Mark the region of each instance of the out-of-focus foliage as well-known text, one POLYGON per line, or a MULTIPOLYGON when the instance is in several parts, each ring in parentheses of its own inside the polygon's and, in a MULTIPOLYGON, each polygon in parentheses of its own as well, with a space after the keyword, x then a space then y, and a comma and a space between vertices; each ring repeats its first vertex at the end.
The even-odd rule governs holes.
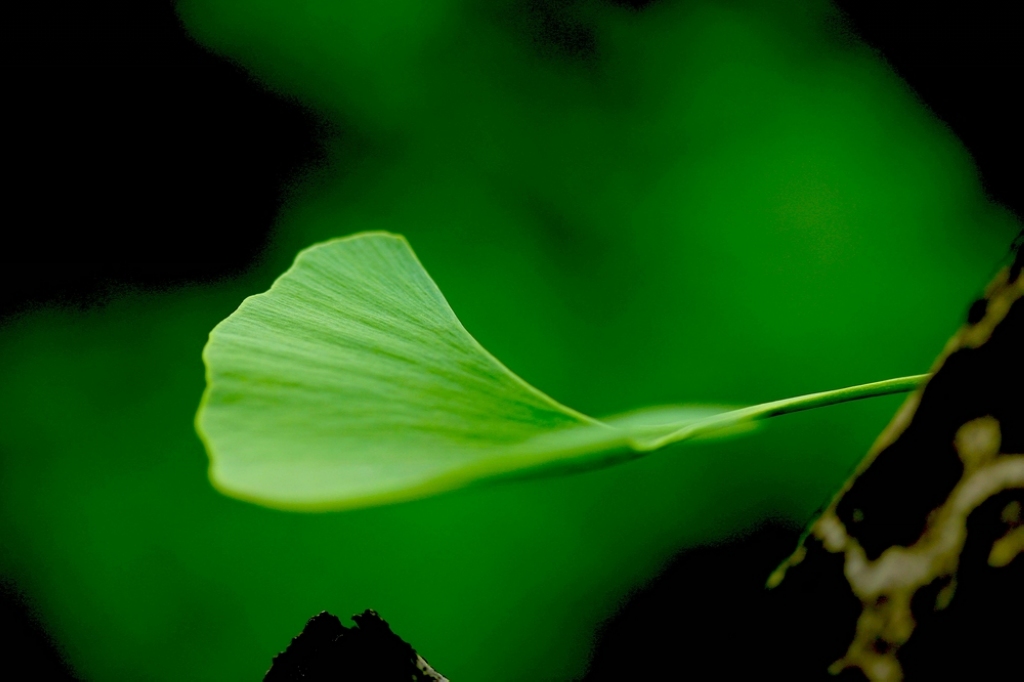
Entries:
POLYGON ((517 374, 589 414, 607 414, 638 405, 702 401, 746 403, 919 371, 930 363, 1016 232, 1011 220, 984 199, 966 153, 873 54, 847 35, 823 2, 656 2, 638 12, 601 3, 528 2, 366 3, 188 0, 180 12, 196 38, 332 119, 339 133, 328 166, 295 191, 264 266, 229 286, 126 296, 91 312, 42 311, 11 323, 0 332, 0 568, 35 600, 49 628, 86 679, 240 680, 257 678, 306 618, 323 608, 342 615, 373 607, 453 680, 571 679, 584 669, 594 627, 678 548, 725 537, 770 514, 801 522, 837 487, 893 411, 895 398, 798 415, 768 426, 757 439, 693 444, 685 456, 652 458, 586 475, 467 490, 413 503, 342 514, 298 515, 264 509, 222 497, 209 486, 191 419, 204 383, 199 355, 208 331, 246 295, 263 290, 301 246, 365 229, 406 233, 468 330, 517 374))

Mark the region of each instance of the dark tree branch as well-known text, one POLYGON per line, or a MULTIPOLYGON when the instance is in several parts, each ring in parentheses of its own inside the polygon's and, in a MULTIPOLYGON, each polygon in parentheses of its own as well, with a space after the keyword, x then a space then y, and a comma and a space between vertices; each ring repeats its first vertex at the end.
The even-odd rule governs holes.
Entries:
POLYGON ((811 527, 797 550, 772 576, 768 584, 804 607, 809 626, 832 630, 835 650, 814 653, 831 659, 830 672, 854 671, 873 681, 902 680, 905 674, 915 679, 989 679, 1011 668, 1021 675, 1021 627, 1024 536, 1024 286, 1021 239, 1017 239, 1015 262, 998 273, 983 297, 969 309, 967 322, 948 343, 928 384, 909 397, 845 487, 811 527))
POLYGON ((388 624, 373 611, 369 610, 352 617, 356 624, 352 629, 344 627, 337 617, 325 611, 310 619, 301 634, 294 638, 286 650, 275 658, 263 682, 448 682, 446 678, 439 674, 407 643, 392 632, 388 624))

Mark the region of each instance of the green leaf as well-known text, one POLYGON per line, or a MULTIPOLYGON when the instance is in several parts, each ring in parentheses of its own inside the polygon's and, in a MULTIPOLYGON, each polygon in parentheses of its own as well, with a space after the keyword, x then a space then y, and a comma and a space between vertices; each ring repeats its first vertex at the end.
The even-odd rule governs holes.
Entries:
MULTIPOLYGON (((416 498, 503 475, 522 476, 605 466, 686 438, 733 432, 761 417, 802 408, 789 401, 742 409, 676 406, 650 408, 599 421, 564 406, 526 383, 491 355, 466 331, 403 237, 375 231, 335 240, 307 248, 266 293, 250 297, 212 331, 203 355, 207 368, 207 387, 195 423, 208 451, 212 484, 226 494, 274 507, 311 510, 353 508, 416 498)), ((812 404, 830 404, 825 397, 812 404)))

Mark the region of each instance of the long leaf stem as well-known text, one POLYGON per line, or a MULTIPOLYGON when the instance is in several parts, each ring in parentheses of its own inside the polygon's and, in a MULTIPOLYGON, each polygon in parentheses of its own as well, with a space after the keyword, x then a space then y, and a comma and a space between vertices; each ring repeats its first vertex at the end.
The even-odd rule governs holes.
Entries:
POLYGON ((693 423, 687 424, 659 438, 637 445, 644 450, 655 450, 669 444, 740 423, 874 397, 913 391, 925 382, 931 375, 921 374, 799 396, 760 404, 724 413, 693 423))

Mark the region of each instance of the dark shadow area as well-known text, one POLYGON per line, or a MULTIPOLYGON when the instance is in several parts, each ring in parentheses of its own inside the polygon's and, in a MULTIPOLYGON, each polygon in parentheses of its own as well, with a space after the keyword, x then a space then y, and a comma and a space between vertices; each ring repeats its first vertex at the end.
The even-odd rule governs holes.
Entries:
POLYGON ((0 679, 13 680, 36 680, 48 682, 74 682, 75 678, 63 662, 59 651, 36 619, 20 594, 10 584, 0 581, 0 679))
MULTIPOLYGON (((764 679, 819 680, 864 680, 859 670, 848 669, 833 677, 826 669, 846 652, 861 608, 842 575, 842 556, 828 553, 815 541, 810 542, 804 565, 813 566, 813 575, 803 574, 798 581, 786 580, 777 590, 765 590, 765 581, 774 568, 795 549, 799 534, 795 528, 770 524, 747 536, 722 545, 691 550, 678 555, 658 578, 631 597, 618 614, 601 629, 586 682, 613 680, 764 679)), ((1008 566, 993 569, 984 561, 998 525, 992 521, 1009 500, 1022 498, 1019 490, 993 499, 972 513, 956 594, 947 610, 935 611, 932 602, 914 614, 920 627, 899 654, 909 679, 1000 679, 1017 665, 1024 596, 1019 587, 1024 576, 1024 555, 1020 555, 1008 566)))
POLYGON ((829 679, 823 668, 845 634, 814 625, 801 629, 801 637, 790 631, 780 644, 780 615, 803 608, 803 615, 822 616, 806 611, 816 605, 791 603, 780 613, 775 612, 778 600, 764 586, 773 569, 795 549, 800 534, 798 529, 771 523, 749 535, 721 545, 693 549, 679 554, 657 579, 631 597, 619 613, 602 627, 586 682, 632 679, 764 679, 770 672, 783 679, 829 679))
POLYGON ((846 14, 854 31, 877 50, 931 109, 959 137, 973 156, 989 195, 1015 212, 1018 217, 1024 217, 1024 174, 1021 159, 1024 152, 1019 98, 1020 85, 1024 80, 1024 50, 1022 12, 1019 3, 991 0, 948 5, 920 0, 836 0, 835 4, 846 14))
POLYGON ((0 241, 0 316, 56 300, 80 306, 101 299, 111 290, 126 286, 157 287, 210 280, 239 273, 261 253, 288 182, 307 165, 318 162, 325 126, 301 107, 265 90, 238 68, 203 50, 186 35, 169 0, 154 2, 58 3, 18 3, 8 20, 10 56, 4 67, 7 113, 4 231, 0 241))

